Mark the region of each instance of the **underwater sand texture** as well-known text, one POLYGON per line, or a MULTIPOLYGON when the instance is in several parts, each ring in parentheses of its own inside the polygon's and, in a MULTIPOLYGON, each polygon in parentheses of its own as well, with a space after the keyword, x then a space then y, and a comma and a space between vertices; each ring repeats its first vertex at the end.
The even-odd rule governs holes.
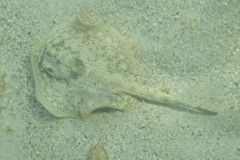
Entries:
MULTIPOLYGON (((7 74, 6 79, 7 87, 0 99, 0 106, 4 107, 0 115, 0 159, 7 160, 58 160, 62 159, 71 160, 77 159, 86 160, 92 147, 98 143, 103 143, 109 160, 186 160, 190 159, 199 160, 209 159, 234 160, 240 159, 240 114, 239 109, 240 99, 239 95, 240 85, 240 50, 239 37, 240 29, 239 8, 240 0, 186 1, 181 0, 169 1, 149 0, 151 1, 127 0, 120 1, 112 0, 103 1, 95 0, 53 0, 49 1, 9 0, 1 0, 0 5, 0 65, 7 74), (68 24, 69 18, 80 15, 82 20, 82 14, 86 7, 92 10, 102 11, 102 15, 108 16, 104 23, 94 22, 100 25, 104 24, 118 29, 123 27, 127 27, 128 34, 131 39, 140 41, 140 47, 136 44, 140 51, 144 48, 143 53, 139 53, 145 63, 156 74, 162 74, 158 81, 150 82, 152 87, 161 86, 169 88, 169 96, 176 101, 163 103, 148 97, 132 94, 135 98, 126 95, 126 102, 133 100, 134 107, 126 111, 117 110, 117 108, 94 108, 89 118, 83 120, 68 118, 58 118, 51 115, 35 98, 35 91, 29 58, 34 44, 43 36, 47 34, 48 38, 37 44, 36 48, 53 36, 47 33, 60 23, 68 24), (205 116, 188 113, 182 108, 195 110, 192 106, 210 109, 219 113, 215 116, 205 116), (126 22, 122 25, 116 24, 118 20, 126 22), (190 20, 186 25, 183 19, 190 20), (166 108, 166 104, 174 109, 166 108), (134 102, 137 97, 139 102, 134 102), (183 106, 187 103, 189 107, 183 106), (225 65, 225 58, 228 58, 225 65)), ((53 32, 58 34, 63 28, 53 32)))
POLYGON ((143 63, 139 54, 142 51, 137 42, 134 38, 125 28, 116 26, 109 24, 106 20, 99 18, 96 14, 90 18, 87 18, 83 15, 74 19, 68 23, 63 24, 56 28, 40 43, 35 48, 32 55, 32 67, 34 75, 36 91, 36 97, 45 108, 54 115, 58 117, 83 117, 88 114, 93 113, 124 111, 128 108, 134 105, 134 99, 157 105, 162 105, 177 110, 214 115, 217 113, 199 108, 192 109, 192 106, 173 100, 166 93, 146 84, 152 77, 150 69, 143 63))

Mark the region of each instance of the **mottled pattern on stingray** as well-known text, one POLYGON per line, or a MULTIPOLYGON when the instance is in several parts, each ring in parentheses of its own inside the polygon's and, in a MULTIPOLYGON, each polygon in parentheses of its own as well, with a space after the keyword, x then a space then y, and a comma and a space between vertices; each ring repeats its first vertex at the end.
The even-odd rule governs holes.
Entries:
POLYGON ((134 104, 133 97, 131 97, 123 92, 130 92, 136 94, 149 95, 148 91, 150 87, 145 85, 151 75, 148 69, 141 60, 140 56, 141 50, 138 45, 136 40, 123 27, 119 27, 109 23, 105 19, 95 16, 96 22, 92 16, 88 22, 88 18, 79 17, 54 29, 44 40, 35 47, 32 56, 32 67, 34 76, 36 97, 43 106, 54 115, 58 117, 77 117, 90 113, 100 107, 107 106, 121 110, 134 104))

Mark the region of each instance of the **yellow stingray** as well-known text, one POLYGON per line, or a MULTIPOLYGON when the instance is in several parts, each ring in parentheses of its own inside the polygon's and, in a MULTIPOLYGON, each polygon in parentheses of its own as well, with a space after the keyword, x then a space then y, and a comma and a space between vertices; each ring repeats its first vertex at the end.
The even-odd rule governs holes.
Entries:
POLYGON ((150 69, 142 62, 141 55, 141 50, 137 42, 129 32, 123 27, 109 23, 105 20, 98 17, 89 19, 82 16, 75 19, 68 23, 62 25, 53 30, 44 40, 35 47, 32 56, 32 68, 34 76, 36 96, 38 100, 49 112, 58 117, 77 117, 89 114, 97 110, 102 107, 110 107, 119 110, 124 110, 129 107, 134 103, 134 99, 141 99, 153 104, 155 100, 159 100, 165 104, 175 105, 180 103, 168 103, 171 102, 166 94, 147 84, 152 76, 150 69))

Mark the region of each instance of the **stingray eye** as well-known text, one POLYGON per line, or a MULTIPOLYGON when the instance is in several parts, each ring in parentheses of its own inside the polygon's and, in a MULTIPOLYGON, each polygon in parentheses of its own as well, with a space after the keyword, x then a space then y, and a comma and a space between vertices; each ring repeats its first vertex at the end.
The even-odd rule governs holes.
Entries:
POLYGON ((41 72, 49 77, 54 78, 55 76, 55 72, 54 65, 55 67, 54 63, 58 63, 56 62, 57 60, 53 58, 55 57, 52 57, 49 50, 46 49, 48 48, 44 48, 43 51, 43 56, 40 63, 39 68, 39 69, 41 72))
POLYGON ((49 77, 53 77, 54 72, 52 68, 45 68, 44 71, 49 77))
POLYGON ((85 72, 86 68, 86 66, 85 66, 83 61, 79 58, 75 58, 73 61, 72 65, 73 69, 77 74, 79 76, 83 76, 85 72))

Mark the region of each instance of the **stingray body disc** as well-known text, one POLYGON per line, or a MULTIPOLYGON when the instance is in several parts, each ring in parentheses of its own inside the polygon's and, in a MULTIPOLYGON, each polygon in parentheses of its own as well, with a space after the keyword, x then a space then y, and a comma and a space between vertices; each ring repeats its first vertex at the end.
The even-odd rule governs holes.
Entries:
POLYGON ((86 20, 82 21, 81 18, 76 18, 72 21, 61 25, 48 34, 46 38, 35 47, 32 56, 32 68, 34 76, 36 97, 43 106, 54 115, 58 117, 76 117, 83 113, 89 113, 98 107, 105 106, 115 107, 121 110, 121 104, 125 96, 117 90, 121 89, 125 90, 132 89, 131 85, 138 77, 146 77, 146 72, 144 67, 136 55, 138 53, 137 46, 133 39, 121 28, 116 27, 102 21, 98 24, 88 23, 86 20))

